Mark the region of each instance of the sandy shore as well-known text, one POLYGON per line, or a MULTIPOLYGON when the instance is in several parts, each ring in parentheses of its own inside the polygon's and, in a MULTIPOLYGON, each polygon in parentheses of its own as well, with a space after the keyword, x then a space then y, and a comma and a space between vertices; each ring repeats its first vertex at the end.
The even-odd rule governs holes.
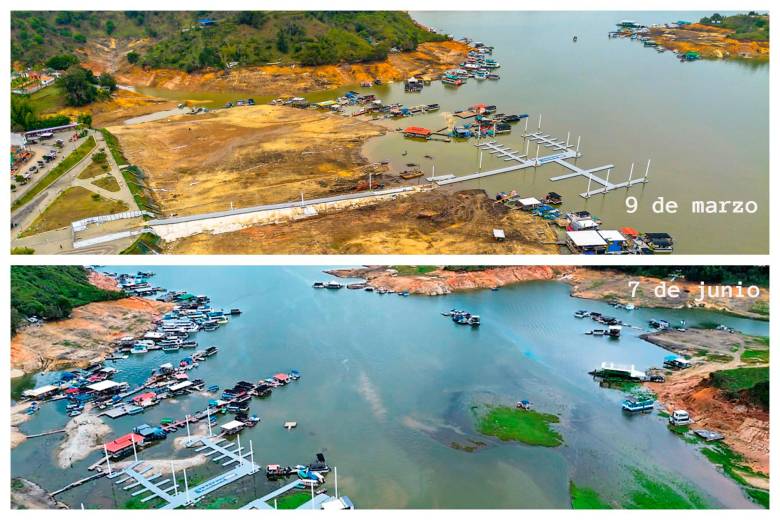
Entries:
POLYGON ((88 411, 71 419, 65 426, 65 438, 58 448, 57 463, 60 468, 67 468, 75 462, 85 459, 94 451, 101 447, 112 429, 97 416, 88 411))
MULTIPOLYGON (((222 70, 209 70, 190 73, 172 69, 144 69, 140 67, 124 66, 114 73, 118 83, 140 87, 151 87, 174 91, 235 91, 262 96, 300 95, 312 91, 333 89, 341 86, 379 79, 385 82, 400 81, 412 76, 435 78, 443 71, 452 68, 464 60, 469 49, 466 43, 455 41, 421 43, 415 51, 390 54, 385 60, 363 63, 314 66, 286 65, 271 65, 255 67, 240 67, 232 69, 226 73, 222 70)), ((115 62, 123 63, 119 57, 115 62)))
POLYGON ((67 505, 54 499, 42 486, 23 478, 13 478, 11 484, 11 509, 17 510, 24 509, 69 509, 67 505))
POLYGON ((25 413, 30 404, 22 402, 12 406, 11 409, 11 448, 13 449, 27 440, 26 435, 21 432, 18 427, 23 423, 29 420, 31 416, 25 413))
MULTIPOLYGON (((690 329, 684 332, 674 330, 642 335, 642 338, 672 352, 689 357, 695 363, 692 368, 667 374, 666 383, 646 383, 669 412, 680 408, 690 412, 695 420, 695 427, 717 431, 725 435, 725 442, 736 452, 743 456, 749 467, 769 475, 769 413, 759 407, 743 401, 736 402, 723 394, 718 388, 711 386, 708 378, 713 372, 747 366, 755 367, 767 365, 743 363, 740 358, 745 349, 767 349, 766 345, 750 336, 724 331, 705 329, 690 329)), ((752 485, 766 489, 768 483, 767 479, 753 478, 752 485)))
POLYGON ((140 334, 152 328, 152 322, 172 308, 171 304, 135 297, 118 300, 92 303, 74 309, 70 318, 45 323, 39 326, 27 326, 14 336, 11 341, 11 368, 28 373, 43 371, 85 367, 94 362, 102 360, 105 356, 113 351, 112 342, 123 336, 140 334))
POLYGON ((488 268, 480 271, 453 271, 438 267, 431 271, 423 274, 399 274, 396 269, 383 266, 370 267, 330 270, 325 273, 344 278, 364 278, 368 285, 376 289, 383 288, 399 292, 407 291, 411 294, 434 295, 443 295, 459 291, 499 287, 528 281, 553 280, 569 272, 572 268, 564 266, 512 266, 488 268))

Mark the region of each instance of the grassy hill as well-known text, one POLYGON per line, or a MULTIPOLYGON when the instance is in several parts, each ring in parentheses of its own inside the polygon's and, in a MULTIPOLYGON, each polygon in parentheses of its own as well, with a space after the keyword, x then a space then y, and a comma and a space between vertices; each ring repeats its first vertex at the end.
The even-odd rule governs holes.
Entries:
POLYGON ((114 38, 132 40, 147 38, 150 43, 146 50, 128 57, 136 63, 153 67, 167 67, 190 71, 210 67, 225 67, 228 63, 237 62, 242 65, 258 65, 282 60, 311 65, 368 61, 385 58, 392 48, 411 51, 421 42, 447 39, 442 35, 432 33, 416 24, 407 13, 391 11, 375 12, 317 11, 313 12, 249 11, 228 12, 182 11, 175 12, 99 11, 69 12, 30 12, 12 11, 11 30, 12 59, 29 66, 41 65, 54 56, 75 53, 92 39, 114 38), (214 23, 202 24, 198 21, 208 19, 214 23))
POLYGON ((59 319, 69 316, 73 308, 91 302, 117 299, 124 296, 121 292, 109 291, 98 288, 89 283, 86 269, 80 266, 12 266, 11 271, 11 317, 12 333, 16 332, 17 328, 26 317, 35 316, 51 319, 59 319))
POLYGON ((717 13, 711 16, 702 18, 700 23, 717 27, 721 27, 733 31, 729 36, 736 39, 743 40, 768 41, 770 36, 769 23, 769 16, 760 14, 753 12, 746 14, 741 14, 729 16, 723 16, 717 13))

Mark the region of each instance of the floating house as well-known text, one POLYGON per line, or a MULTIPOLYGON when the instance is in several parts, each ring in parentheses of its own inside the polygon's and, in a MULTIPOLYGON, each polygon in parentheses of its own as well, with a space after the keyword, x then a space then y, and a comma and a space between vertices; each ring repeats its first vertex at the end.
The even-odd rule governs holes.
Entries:
POLYGON ((145 441, 144 437, 136 433, 129 433, 110 442, 104 445, 106 451, 112 459, 119 459, 133 452, 133 445, 137 449, 145 445, 145 441))
POLYGON ((581 231, 566 231, 566 244, 573 253, 578 254, 602 254, 606 252, 607 248, 607 243, 597 231, 593 230, 585 230, 581 231))
POLYGON ((604 239, 607 244, 606 254, 622 254, 626 252, 627 239, 617 230, 601 230, 597 232, 604 239))
POLYGON ((92 392, 97 398, 111 396, 115 395, 121 392, 121 390, 127 386, 110 380, 106 380, 88 385, 86 388, 92 392))
POLYGON ((235 434, 239 432, 245 428, 245 423, 235 420, 234 420, 220 426, 222 433, 226 435, 230 435, 235 434))
POLYGON ((634 365, 624 365, 612 363, 602 362, 601 367, 590 374, 599 377, 628 380, 643 381, 647 380, 647 374, 642 371, 636 370, 634 365))
POLYGON ((41 387, 24 391, 22 395, 26 398, 34 400, 46 399, 51 397, 57 394, 60 390, 60 386, 50 385, 46 385, 41 387))
POLYGON ((409 138, 426 139, 426 140, 431 139, 432 131, 426 128, 414 126, 411 126, 406 128, 403 132, 404 136, 409 138))

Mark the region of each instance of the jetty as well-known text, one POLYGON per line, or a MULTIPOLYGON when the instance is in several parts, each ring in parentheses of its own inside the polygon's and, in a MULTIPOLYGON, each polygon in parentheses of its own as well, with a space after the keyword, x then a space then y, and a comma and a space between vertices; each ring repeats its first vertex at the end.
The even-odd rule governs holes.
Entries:
POLYGON ((551 177, 550 181, 559 181, 584 176, 588 181, 587 190, 579 195, 586 199, 598 194, 605 194, 611 191, 623 188, 627 189, 634 185, 647 183, 650 165, 649 160, 643 177, 633 178, 634 164, 632 164, 626 182, 612 183, 609 179, 614 165, 610 164, 587 169, 581 168, 572 162, 582 156, 580 149, 581 140, 578 136, 575 146, 571 141, 571 133, 564 140, 541 132, 541 114, 536 132, 528 132, 528 121, 526 117, 526 126, 522 137, 525 142, 525 151, 521 152, 494 140, 474 143, 480 154, 480 171, 459 177, 450 177, 434 180, 438 186, 460 183, 531 168, 535 168, 554 163, 571 171, 567 174, 551 177), (512 165, 487 171, 481 171, 482 157, 485 152, 512 165), (547 155, 539 155, 543 148, 554 152, 547 155), (535 155, 530 156, 532 144, 536 144, 535 155), (605 179, 595 174, 606 170, 605 179), (592 183, 596 183, 599 187, 591 190, 592 183))
POLYGON ((153 466, 137 459, 120 471, 112 472, 109 465, 108 476, 115 485, 120 485, 134 497, 139 497, 141 504, 154 499, 159 499, 165 502, 159 509, 174 509, 195 504, 211 493, 244 477, 258 472, 262 469, 254 463, 254 454, 251 439, 248 450, 242 451, 239 435, 237 437, 238 449, 231 449, 235 444, 223 438, 202 436, 192 438, 186 443, 186 447, 196 447, 195 452, 208 451, 204 455, 210 458, 215 455, 211 460, 220 463, 223 467, 232 466, 229 470, 194 487, 189 487, 186 468, 181 470, 184 480, 184 490, 180 487, 176 479, 174 463, 172 460, 170 476, 154 470, 153 466))

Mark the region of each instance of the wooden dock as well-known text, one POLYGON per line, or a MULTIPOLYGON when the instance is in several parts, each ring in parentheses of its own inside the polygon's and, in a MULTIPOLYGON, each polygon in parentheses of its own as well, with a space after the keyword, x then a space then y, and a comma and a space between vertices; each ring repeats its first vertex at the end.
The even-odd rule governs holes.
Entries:
MULTIPOLYGON (((564 140, 542 133, 541 129, 528 134, 526 118, 526 130, 523 135, 525 143, 525 153, 518 151, 496 141, 478 142, 474 145, 480 150, 480 166, 482 162, 482 154, 485 152, 512 165, 487 171, 482 171, 462 176, 436 179, 436 184, 440 186, 471 181, 483 178, 556 163, 572 172, 550 178, 551 182, 580 177, 588 179, 588 187, 580 196, 587 199, 594 195, 606 193, 618 189, 646 183, 649 171, 650 161, 648 161, 644 177, 633 179, 633 163, 627 180, 619 183, 610 183, 609 178, 614 165, 610 164, 588 169, 581 168, 569 161, 581 157, 579 137, 575 147, 569 141, 570 135, 564 140), (542 148, 555 152, 547 155, 539 155, 542 148), (603 178, 595 174, 607 170, 606 178, 603 178), (531 144, 536 144, 535 154, 531 157, 531 144), (593 182, 600 186, 595 189, 590 189, 593 182)), ((541 115, 539 125, 541 128, 541 115)))

